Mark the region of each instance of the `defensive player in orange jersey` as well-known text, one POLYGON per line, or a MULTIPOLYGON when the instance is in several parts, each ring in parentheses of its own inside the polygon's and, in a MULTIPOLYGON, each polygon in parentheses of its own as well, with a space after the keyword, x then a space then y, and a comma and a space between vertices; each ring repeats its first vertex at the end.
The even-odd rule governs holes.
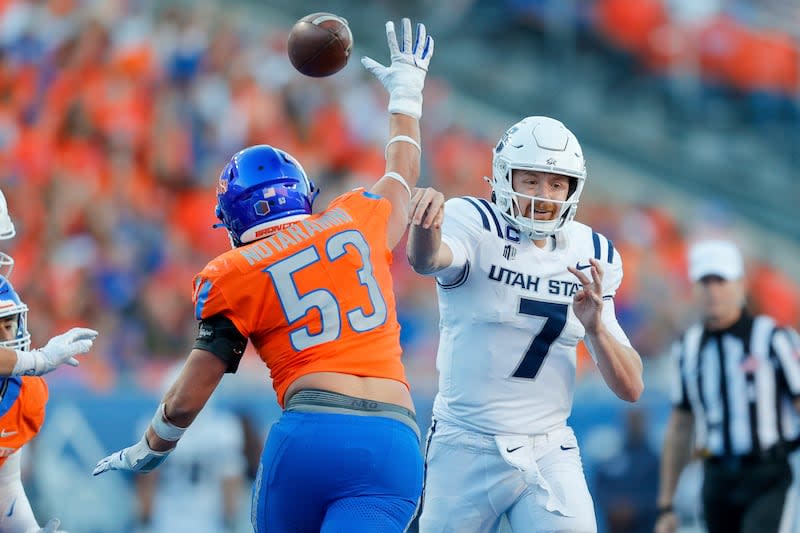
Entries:
MULTIPOLYGON (((361 61, 389 91, 390 137, 386 150, 386 173, 369 191, 358 189, 336 198, 324 212, 311 215, 316 189, 297 161, 286 152, 266 145, 250 147, 236 154, 222 172, 217 189, 217 214, 229 233, 234 248, 211 261, 194 280, 195 317, 200 321, 198 337, 180 376, 163 399, 141 441, 98 462, 94 475, 113 469, 146 472, 160 465, 215 389, 224 373, 235 371, 249 338, 268 367, 283 415, 269 433, 254 487, 252 517, 255 532, 403 532, 412 518, 422 489, 422 461, 414 408, 404 373, 390 269, 391 251, 406 231, 411 190, 418 180, 420 162, 419 129, 424 81, 434 44, 421 23, 413 40, 410 20, 403 19, 403 44, 398 46, 393 23, 386 23, 392 65, 385 67, 366 57, 361 61)), ((443 212, 429 212, 428 225, 441 223, 443 212)))
MULTIPOLYGON (((37 523, 21 481, 21 448, 37 435, 44 421, 48 392, 47 383, 30 368, 23 377, 20 371, 14 369, 19 353, 30 354, 30 335, 27 329, 27 308, 6 278, 0 275, 0 368, 0 423, 0 533, 55 533, 60 523, 57 519, 51 519, 43 529, 37 523), (10 353, 12 357, 5 357, 10 353)), ((77 341, 83 351, 89 351, 96 331, 76 329, 72 332, 82 332, 85 338, 77 341)), ((54 369, 58 365, 51 365, 47 371, 54 369)))
MULTIPOLYGON (((0 251, 0 533, 56 533, 61 521, 52 518, 42 529, 37 523, 21 481, 21 448, 37 435, 43 423, 48 395, 47 383, 39 376, 53 370, 64 363, 75 366, 79 363, 74 356, 89 351, 98 332, 82 328, 75 328, 50 340, 44 348, 30 351, 31 337, 27 328, 27 308, 8 280, 15 261, 8 255, 0 251)), ((17 234, 9 213, 5 197, 0 189, 0 240, 13 238, 17 234)))

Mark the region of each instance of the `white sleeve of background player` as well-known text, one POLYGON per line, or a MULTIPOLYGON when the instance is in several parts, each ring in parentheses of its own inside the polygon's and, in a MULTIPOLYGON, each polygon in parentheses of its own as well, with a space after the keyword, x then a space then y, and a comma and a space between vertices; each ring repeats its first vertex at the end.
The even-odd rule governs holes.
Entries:
POLYGON ((772 340, 772 346, 784 375, 792 396, 795 398, 800 397, 800 337, 794 329, 790 328, 781 328, 774 333, 772 340))
POLYGON ((683 344, 682 340, 674 342, 670 349, 670 356, 669 356, 671 375, 670 376, 670 396, 673 406, 680 407, 688 407, 688 399, 686 393, 681 366, 682 366, 683 350, 683 344))
POLYGON ((220 412, 218 418, 214 418, 218 437, 217 467, 222 478, 240 477, 244 475, 246 465, 243 451, 244 447, 244 429, 240 420, 231 414, 220 412))
POLYGON ((38 530, 39 526, 34 516, 27 496, 24 490, 21 480, 21 451, 17 451, 8 457, 0 469, 0 530, 4 533, 25 533, 30 530, 38 530))
POLYGON ((454 259, 451 264, 436 273, 437 282, 444 288, 452 288, 463 283, 469 274, 470 265, 474 260, 476 246, 484 232, 480 219, 480 212, 464 198, 452 198, 445 203, 445 214, 442 229, 442 242, 450 248, 454 259))

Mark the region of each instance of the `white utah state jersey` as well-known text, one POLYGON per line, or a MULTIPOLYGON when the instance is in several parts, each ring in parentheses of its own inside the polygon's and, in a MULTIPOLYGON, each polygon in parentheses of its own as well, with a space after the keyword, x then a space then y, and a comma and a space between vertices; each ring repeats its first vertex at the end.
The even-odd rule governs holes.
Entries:
POLYGON ((207 405, 190 426, 169 458, 157 471, 158 478, 150 531, 154 533, 171 532, 216 533, 221 532, 224 514, 223 481, 232 478, 243 478, 246 465, 243 451, 244 445, 244 430, 240 421, 232 414, 207 405))
POLYGON ((437 358, 439 389, 434 405, 433 417, 477 431, 492 434, 539 434, 564 426, 571 411, 576 373, 576 346, 586 333, 571 306, 574 294, 582 288, 577 278, 567 270, 568 266, 588 267, 590 258, 600 259, 603 267, 604 322, 621 343, 631 345, 614 318, 613 297, 622 279, 622 260, 610 241, 587 226, 573 221, 558 234, 553 247, 540 248, 510 225, 493 204, 483 199, 464 197, 447 200, 441 239, 453 250, 454 264, 437 274, 437 287, 440 311, 440 341, 437 358))

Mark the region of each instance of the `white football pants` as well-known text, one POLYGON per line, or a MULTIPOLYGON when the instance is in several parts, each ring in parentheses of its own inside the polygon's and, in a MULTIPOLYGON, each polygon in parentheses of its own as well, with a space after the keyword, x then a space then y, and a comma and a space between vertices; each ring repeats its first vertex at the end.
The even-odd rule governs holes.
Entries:
POLYGON ((493 436, 474 432, 437 420, 429 433, 426 457, 426 470, 419 528, 420 533, 496 533, 504 513, 514 533, 596 533, 596 521, 593 503, 584 475, 577 441, 571 428, 565 427, 546 434, 530 436, 493 436))

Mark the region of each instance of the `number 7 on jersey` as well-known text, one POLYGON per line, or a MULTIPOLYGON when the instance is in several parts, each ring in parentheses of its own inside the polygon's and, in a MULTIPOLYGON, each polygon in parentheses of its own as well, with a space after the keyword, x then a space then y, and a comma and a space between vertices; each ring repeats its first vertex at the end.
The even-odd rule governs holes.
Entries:
POLYGON ((568 305, 564 304, 521 298, 520 300, 518 314, 532 317, 537 319, 534 326, 535 334, 529 346, 511 377, 526 379, 535 379, 542 366, 551 346, 563 331, 567 321, 568 305))

